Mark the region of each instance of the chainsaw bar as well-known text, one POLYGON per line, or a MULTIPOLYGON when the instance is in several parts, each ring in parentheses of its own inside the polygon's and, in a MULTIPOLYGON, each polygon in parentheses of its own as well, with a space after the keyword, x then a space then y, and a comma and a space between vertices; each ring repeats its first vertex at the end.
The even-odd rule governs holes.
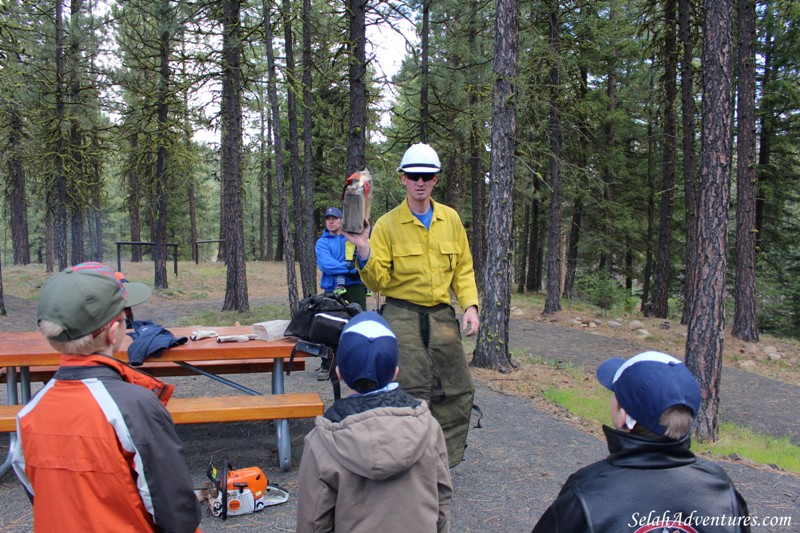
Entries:
POLYGON ((266 492, 264 500, 265 502, 265 506, 269 506, 278 505, 287 502, 289 498, 289 494, 284 490, 278 486, 274 485, 267 485, 266 492))

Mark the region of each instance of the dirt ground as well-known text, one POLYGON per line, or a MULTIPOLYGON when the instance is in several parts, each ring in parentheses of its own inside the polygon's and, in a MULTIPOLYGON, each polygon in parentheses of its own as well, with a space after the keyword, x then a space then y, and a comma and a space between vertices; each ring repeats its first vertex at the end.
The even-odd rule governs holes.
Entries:
MULTIPOLYGON (((528 532, 571 472, 606 455, 605 444, 576 418, 534 396, 519 393, 518 382, 536 380, 538 376, 524 373, 500 374, 473 369, 476 386, 476 402, 484 412, 481 429, 470 429, 465 461, 453 469, 454 495, 451 530, 467 532, 501 531, 528 532)), ((557 361, 590 369, 607 356, 628 357, 646 349, 662 349, 668 337, 678 347, 683 334, 676 324, 662 330, 658 322, 642 323, 652 334, 645 338, 628 329, 630 317, 621 317, 622 328, 609 327, 607 318, 600 318, 593 328, 578 312, 566 311, 545 319, 536 309, 515 309, 511 322, 511 353, 530 353, 543 360, 557 361)), ((202 486, 209 458, 228 458, 238 466, 261 466, 273 482, 282 485, 294 497, 303 436, 311 428, 312 420, 291 421, 293 468, 284 474, 277 467, 273 424, 268 422, 179 426, 197 486, 202 486)), ((779 381, 741 368, 734 360, 723 371, 722 416, 774 435, 788 435, 796 443, 800 442, 796 411, 800 398, 794 378, 779 381)), ((791 525, 756 526, 753 532, 800 533, 800 476, 738 460, 727 460, 722 463, 747 500, 752 517, 789 517, 791 525)), ((294 531, 295 502, 293 498, 287 503, 253 515, 222 521, 205 512, 201 527, 205 531, 294 531)), ((222 298, 198 298, 188 303, 157 294, 151 301, 136 308, 137 318, 148 318, 168 326, 176 318, 202 309, 219 310, 222 298)), ((30 506, 12 475, 0 480, 0 531, 31 531, 30 506)), ((33 329, 31 314, 36 305, 27 299, 5 298, 11 317, 0 317, 0 332, 33 329)), ((313 359, 307 371, 291 373, 286 382, 287 390, 319 390, 328 405, 333 400, 329 384, 316 382, 313 359)), ((199 377, 174 378, 180 395, 222 395, 231 393, 215 389, 221 386, 199 377)), ((777 345, 781 360, 765 362, 745 345, 740 348, 743 359, 756 359, 758 367, 795 368, 797 353, 789 346, 777 345)), ((287 304, 285 294, 279 286, 269 294, 260 294, 250 299, 253 306, 270 303, 287 304)), ((244 374, 233 378, 254 389, 268 391, 268 377, 244 374)), ((1 385, 0 402, 5 402, 5 385, 1 385)), ((5 456, 8 447, 0 443, 0 455, 5 456)))

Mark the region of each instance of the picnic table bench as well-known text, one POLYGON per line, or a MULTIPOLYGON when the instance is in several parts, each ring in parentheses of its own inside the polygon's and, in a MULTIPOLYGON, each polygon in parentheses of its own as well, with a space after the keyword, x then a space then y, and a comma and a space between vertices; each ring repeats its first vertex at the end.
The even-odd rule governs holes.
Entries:
MULTIPOLYGON (((244 342, 218 343, 213 337, 177 346, 164 351, 159 357, 149 359, 140 368, 156 376, 201 374, 238 389, 247 395, 170 399, 167 408, 176 424, 208 423, 259 420, 274 420, 280 467, 285 471, 291 467, 291 450, 288 419, 313 417, 323 413, 324 405, 319 393, 284 393, 284 359, 289 358, 295 345, 294 338, 268 342, 260 340, 244 342), (271 372, 271 394, 263 395, 220 376, 221 373, 271 372)), ((30 398, 32 381, 47 380, 56 370, 60 357, 38 332, 0 333, 0 368, 6 369, 2 380, 7 384, 8 405, 0 406, 0 432, 9 432, 13 443, 16 436, 16 414, 30 398)), ((220 335, 238 335, 252 333, 252 328, 245 326, 215 328, 220 335)), ((127 348, 132 341, 128 336, 115 357, 127 363, 127 348)), ((170 328, 175 337, 190 336, 192 328, 170 328)), ((292 363, 292 369, 304 369, 303 353, 299 353, 292 363)), ((0 468, 0 478, 11 468, 9 459, 0 468)))

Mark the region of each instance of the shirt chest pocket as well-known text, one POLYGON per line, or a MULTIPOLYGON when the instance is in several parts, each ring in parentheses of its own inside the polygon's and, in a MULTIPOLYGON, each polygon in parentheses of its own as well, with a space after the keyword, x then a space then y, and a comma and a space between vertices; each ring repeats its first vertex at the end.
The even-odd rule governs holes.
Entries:
POLYGON ((456 265, 461 252, 461 248, 457 242, 439 242, 439 253, 440 269, 444 271, 452 271, 456 265))
POLYGON ((403 243, 394 245, 392 250, 394 267, 395 271, 401 274, 416 274, 422 272, 425 261, 423 259, 423 248, 421 244, 417 243, 403 243))

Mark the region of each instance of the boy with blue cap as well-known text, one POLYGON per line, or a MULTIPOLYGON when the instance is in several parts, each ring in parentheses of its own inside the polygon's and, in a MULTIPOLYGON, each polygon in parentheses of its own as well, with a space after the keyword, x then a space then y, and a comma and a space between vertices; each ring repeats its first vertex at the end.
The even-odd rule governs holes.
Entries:
POLYGON ((23 407, 17 418, 17 437, 12 450, 12 465, 33 502, 34 530, 44 532, 123 531, 195 531, 202 518, 181 442, 165 407, 174 387, 133 369, 112 356, 120 349, 125 336, 126 309, 150 298, 150 288, 140 283, 126 283, 105 265, 93 262, 70 267, 50 278, 42 289, 37 307, 38 328, 51 346, 61 354, 59 368, 54 377, 23 407))
POLYGON ((690 450, 690 432, 701 403, 701 391, 693 375, 682 361, 664 353, 649 351, 627 360, 616 358, 606 360, 598 367, 596 375, 599 382, 614 393, 610 401, 610 411, 614 428, 603 426, 610 454, 606 459, 583 468, 569 477, 555 501, 544 513, 534 528, 535 533, 551 533, 584 531, 641 533, 652 531, 676 533, 743 533, 751 531, 746 503, 724 470, 712 462, 697 458, 690 450))
POLYGON ((414 398, 401 389, 394 380, 398 371, 398 349, 396 337, 382 317, 375 312, 364 312, 353 317, 342 332, 338 346, 336 373, 355 393, 335 402, 324 415, 316 418, 314 427, 306 437, 298 478, 297 532, 326 531, 345 531, 351 533, 382 531, 427 532, 448 532, 452 489, 446 445, 441 428, 430 412, 425 401, 414 398), (406 510, 415 513, 412 520, 406 514, 406 510))

